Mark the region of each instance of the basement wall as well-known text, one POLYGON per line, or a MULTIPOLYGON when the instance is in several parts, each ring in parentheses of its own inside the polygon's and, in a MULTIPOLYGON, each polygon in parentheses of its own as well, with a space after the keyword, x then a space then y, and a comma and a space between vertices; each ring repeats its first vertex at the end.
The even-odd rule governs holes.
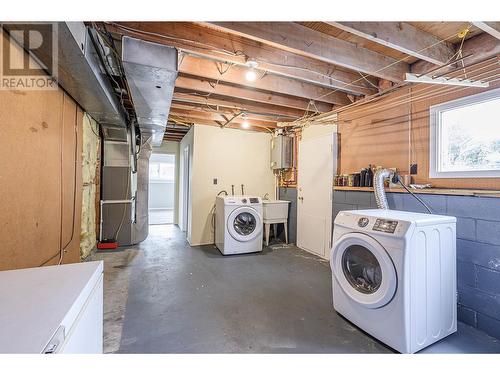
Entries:
MULTIPOLYGON (((500 339, 500 198, 467 196, 423 194, 417 194, 436 214, 457 216, 457 274, 458 296, 458 320, 484 331, 490 335, 500 339)), ((340 211, 377 208, 373 192, 333 190, 333 221, 340 211)), ((405 211, 427 213, 425 209, 414 197, 406 193, 387 193, 388 201, 390 209, 405 211)), ((280 187, 280 199, 292 200, 289 219, 289 229, 290 243, 296 236, 296 203, 297 189, 290 187, 286 188, 280 187)), ((284 241, 284 233, 279 235, 284 241)))
POLYGON ((97 210, 99 198, 99 176, 100 154, 100 146, 99 127, 96 121, 86 114, 83 118, 82 144, 82 201, 81 224, 80 251, 81 259, 86 258, 95 247, 97 242, 98 214, 97 210))
POLYGON ((370 164, 389 168, 396 167, 404 174, 408 174, 410 164, 416 163, 418 167, 418 172, 414 177, 414 181, 420 184, 431 183, 434 187, 447 188, 463 188, 500 190, 500 178, 450 179, 429 179, 429 110, 431 106, 490 90, 500 87, 500 82, 491 83, 488 89, 469 88, 449 86, 424 85, 416 85, 409 88, 403 88, 379 100, 340 112, 338 116, 338 131, 340 135, 340 145, 339 174, 349 174, 358 172, 370 164), (426 93, 435 92, 435 94, 427 98, 423 93, 424 88, 426 93))
MULTIPOLYGON (((192 216, 191 231, 188 235, 188 240, 191 245, 214 244, 214 235, 212 221, 212 209, 215 203, 215 198, 219 191, 225 190, 231 195, 231 185, 235 186, 235 195, 241 195, 241 184, 244 184, 245 195, 263 196, 267 193, 273 197, 275 189, 275 179, 270 166, 270 150, 271 134, 233 129, 225 129, 203 125, 196 125, 192 128, 194 139, 193 149, 192 198, 192 205, 191 210, 192 216), (213 183, 213 178, 217 178, 217 184, 213 183)), ((183 151, 181 141, 181 156, 183 151)))
POLYGON ((179 213, 178 217, 179 221, 179 227, 186 232, 186 236, 189 242, 191 238, 191 232, 192 194, 193 159, 194 137, 194 126, 192 126, 186 135, 182 139, 179 145, 179 205, 179 213), (185 160, 185 152, 187 152, 189 160, 185 160), (186 202, 187 207, 184 206, 186 202))
MULTIPOLYGON (((0 249, 0 270, 23 268, 57 264, 61 247, 66 247, 63 263, 79 262, 80 258, 80 232, 82 192, 82 123, 83 113, 72 98, 61 89, 52 91, 0 90, 0 137, 2 144, 0 151, 0 234, 2 241, 0 249)), ((13 55, 21 58, 24 52, 16 46, 18 53, 13 55)), ((5 44, 10 43, 6 35, 1 35, 5 44)))

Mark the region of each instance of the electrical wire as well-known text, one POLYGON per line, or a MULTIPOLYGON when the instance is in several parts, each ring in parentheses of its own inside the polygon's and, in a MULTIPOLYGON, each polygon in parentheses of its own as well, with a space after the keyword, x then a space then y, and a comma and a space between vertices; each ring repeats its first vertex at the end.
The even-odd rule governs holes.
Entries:
POLYGON ((89 112, 84 112, 85 115, 88 119, 90 127, 91 130, 96 137, 100 139, 99 130, 100 127, 98 122, 96 121, 95 121, 97 129, 97 132, 93 130, 92 121, 93 120, 92 117, 87 113, 89 112))
MULTIPOLYGON (((243 56, 246 60, 250 57, 241 50, 236 50, 232 51, 225 49, 209 45, 209 44, 185 38, 175 37, 148 31, 141 30, 111 22, 104 22, 115 27, 135 34, 152 36, 163 39, 194 44, 198 48, 231 56, 243 56)), ((327 74, 308 68, 299 66, 283 64, 260 59, 254 59, 259 63, 275 66, 283 67, 289 69, 293 69, 305 71, 322 76, 332 81, 338 82, 343 85, 361 89, 367 89, 367 87, 338 79, 332 76, 332 74, 327 74)), ((180 47, 178 49, 184 53, 195 56, 199 56, 201 55, 187 49, 180 47)), ((273 72, 274 74, 286 76, 277 72, 273 72)), ((207 58, 206 56, 202 56, 200 57, 207 58)), ((245 65, 242 61, 241 65, 245 65)))
MULTIPOLYGON (((405 61, 411 57, 412 56, 406 56, 402 58, 397 60, 393 62, 381 68, 380 68, 373 72, 374 73, 379 73, 395 65, 405 61)), ((434 43, 416 52, 420 53, 424 51, 435 46, 445 42, 455 37, 456 37, 457 33, 454 33, 446 38, 434 43)), ((339 89, 336 89, 329 93, 327 93, 315 99, 316 100, 318 100, 339 91, 339 89)), ((364 78, 360 78, 350 83, 355 83, 360 81, 364 78)))
MULTIPOLYGON (((78 144, 79 140, 78 133, 78 112, 79 111, 75 110, 75 122, 74 128, 75 136, 74 159, 74 168, 73 191, 73 198, 72 219, 72 223, 71 236, 67 243, 62 247, 58 264, 60 265, 62 263, 64 255, 68 246, 72 243, 74 237, 75 227, 76 202, 76 197, 77 173, 78 161, 77 163, 78 157, 78 144)), ((62 225, 61 227, 61 234, 62 232, 62 225)))
POLYGON ((433 214, 432 210, 428 207, 426 203, 412 192, 403 182, 400 175, 397 176, 398 181, 405 190, 409 193, 424 206, 429 213, 429 214, 433 214))
MULTIPOLYGON (((60 200, 61 204, 60 215, 60 247, 59 252, 43 262, 38 266, 41 267, 59 255, 58 265, 62 264, 62 263, 67 247, 73 242, 75 229, 76 198, 77 181, 78 145, 79 140, 78 133, 78 111, 75 111, 75 119, 74 126, 75 136, 74 159, 74 167, 73 190, 72 227, 70 240, 63 246, 63 205, 63 163, 64 159, 63 144, 63 136, 61 136, 61 191, 60 200)), ((64 101, 65 95, 63 95, 63 102, 61 119, 64 120, 64 101)))

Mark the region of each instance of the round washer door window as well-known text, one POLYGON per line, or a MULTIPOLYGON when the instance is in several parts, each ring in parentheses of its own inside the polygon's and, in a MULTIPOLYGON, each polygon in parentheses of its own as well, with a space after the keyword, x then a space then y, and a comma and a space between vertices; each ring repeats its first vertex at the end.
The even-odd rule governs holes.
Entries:
POLYGON ((379 242, 367 235, 360 233, 350 233, 341 237, 334 245, 332 250, 330 262, 332 270, 337 282, 345 293, 352 299, 362 305, 369 308, 378 308, 387 304, 393 297, 396 291, 397 283, 397 277, 394 265, 389 255, 379 242))
POLYGON ((251 240, 258 236, 262 233, 262 222, 261 215, 254 209, 250 207, 238 207, 229 215, 226 224, 229 232, 234 239, 243 242, 251 240))
POLYGON ((353 288, 362 293, 367 294, 375 293, 379 288, 382 282, 382 271, 379 263, 371 251, 360 245, 351 245, 346 248, 342 256, 342 270, 347 280, 353 288))
POLYGON ((235 218, 233 222, 234 228, 237 233, 241 235, 246 236, 250 235, 256 228, 256 221, 255 217, 252 213, 246 212, 238 214, 235 218))

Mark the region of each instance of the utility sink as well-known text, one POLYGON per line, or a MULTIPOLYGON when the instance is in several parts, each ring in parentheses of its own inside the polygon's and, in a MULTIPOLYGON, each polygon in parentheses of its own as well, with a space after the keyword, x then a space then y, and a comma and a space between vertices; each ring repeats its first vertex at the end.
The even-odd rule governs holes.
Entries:
POLYGON ((282 200, 262 200, 263 206, 263 220, 270 222, 283 222, 287 221, 288 217, 288 206, 290 203, 290 201, 282 200))

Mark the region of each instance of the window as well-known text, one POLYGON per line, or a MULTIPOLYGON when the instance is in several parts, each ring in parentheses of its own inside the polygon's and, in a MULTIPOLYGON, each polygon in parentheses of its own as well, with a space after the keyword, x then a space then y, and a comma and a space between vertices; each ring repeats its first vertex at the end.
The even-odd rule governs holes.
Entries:
POLYGON ((500 177, 500 88, 483 93, 441 104, 430 108, 430 178, 466 178, 489 177, 500 177))
POLYGON ((150 160, 149 167, 149 177, 151 181, 156 182, 174 182, 175 167, 174 160, 174 155, 153 155, 150 160))

